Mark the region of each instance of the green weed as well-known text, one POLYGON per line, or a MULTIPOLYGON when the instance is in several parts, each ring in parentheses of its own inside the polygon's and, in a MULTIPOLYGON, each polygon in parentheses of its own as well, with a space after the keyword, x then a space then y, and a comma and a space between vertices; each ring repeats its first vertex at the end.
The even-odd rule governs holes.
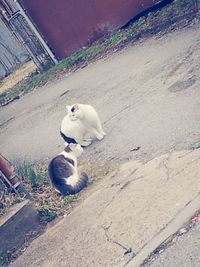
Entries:
MULTIPOLYGON (((32 189, 39 187, 43 185, 49 185, 48 175, 47 171, 47 167, 45 167, 41 165, 28 164, 22 163, 24 164, 18 164, 16 167, 16 171, 20 177, 24 180, 29 180, 30 184, 32 189)), ((27 182, 29 182, 28 181, 24 181, 27 182)))
POLYGON ((63 198, 63 200, 64 204, 67 205, 68 205, 75 201, 76 197, 74 195, 70 195, 63 198))
POLYGON ((47 166, 42 164, 31 164, 23 162, 17 162, 15 170, 18 175, 22 178, 23 183, 28 190, 31 191, 37 209, 39 213, 40 222, 47 223, 51 221, 64 212, 64 210, 69 208, 71 203, 75 201, 77 197, 73 195, 71 195, 64 197, 57 193, 50 185, 48 174, 47 166))
POLYGON ((55 219, 58 215, 56 211, 48 209, 39 209, 39 218, 41 223, 47 223, 55 219))
POLYGON ((85 56, 87 59, 95 57, 99 54, 102 48, 102 46, 98 45, 94 45, 96 46, 91 46, 91 47, 86 49, 85 52, 85 56))
POLYGON ((7 267, 9 264, 10 258, 11 260, 12 253, 8 251, 9 252, 0 255, 0 266, 5 267, 7 267))

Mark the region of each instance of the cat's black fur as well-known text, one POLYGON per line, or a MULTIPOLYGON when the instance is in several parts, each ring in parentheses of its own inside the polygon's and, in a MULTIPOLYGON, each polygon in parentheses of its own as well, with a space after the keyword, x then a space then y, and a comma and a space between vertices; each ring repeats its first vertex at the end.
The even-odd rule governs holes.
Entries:
POLYGON ((79 192, 86 186, 88 181, 88 177, 86 173, 81 173, 81 174, 80 178, 75 186, 70 185, 66 184, 65 178, 69 177, 73 174, 73 170, 74 162, 72 159, 64 157, 63 155, 58 155, 51 161, 48 168, 49 176, 51 180, 52 184, 61 194, 65 196, 71 194, 71 195, 75 194, 79 192))
POLYGON ((77 144, 76 140, 75 142, 75 139, 68 137, 65 135, 60 131, 60 133, 61 137, 64 139, 65 143, 66 141, 69 145, 70 143, 77 144))

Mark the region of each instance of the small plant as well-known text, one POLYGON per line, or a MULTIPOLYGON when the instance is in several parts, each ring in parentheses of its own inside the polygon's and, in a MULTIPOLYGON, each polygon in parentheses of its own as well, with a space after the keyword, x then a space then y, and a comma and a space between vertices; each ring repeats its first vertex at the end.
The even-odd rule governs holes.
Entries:
POLYGON ((41 165, 27 164, 23 163, 25 164, 17 164, 16 171, 20 177, 24 180, 25 180, 29 179, 31 186, 32 189, 38 188, 40 186, 44 185, 48 185, 49 183, 47 172, 47 167, 41 165))
POLYGON ((47 209, 41 209, 40 211, 39 209, 39 214, 40 222, 45 223, 47 223, 55 219, 57 216, 58 215, 56 211, 51 210, 47 209))
MULTIPOLYGON (((22 181, 26 188, 30 190, 33 198, 35 202, 35 205, 39 213, 40 222, 44 223, 48 223, 54 219, 58 216, 64 213, 65 210, 69 209, 70 205, 76 198, 76 196, 71 195, 64 197, 57 193, 50 185, 48 176, 47 165, 37 164, 21 163, 17 162, 15 170, 16 172, 22 179, 22 181)), ((17 202, 18 200, 16 197, 13 201, 17 202)), ((0 210, 1 212, 1 207, 0 210)))
POLYGON ((88 48, 85 50, 85 54, 87 59, 89 58, 93 58, 94 57, 98 54, 99 54, 102 48, 102 46, 100 45, 96 45, 92 46, 88 48))
POLYGON ((7 267, 11 258, 12 254, 12 253, 8 251, 9 252, 0 255, 0 266, 5 267, 7 267))
POLYGON ((121 40, 122 36, 122 33, 119 32, 115 34, 110 38, 110 43, 113 45, 117 43, 121 40))
POLYGON ((73 201, 77 198, 73 195, 70 195, 63 198, 63 200, 64 204, 67 205, 71 204, 73 202, 75 202, 73 201))

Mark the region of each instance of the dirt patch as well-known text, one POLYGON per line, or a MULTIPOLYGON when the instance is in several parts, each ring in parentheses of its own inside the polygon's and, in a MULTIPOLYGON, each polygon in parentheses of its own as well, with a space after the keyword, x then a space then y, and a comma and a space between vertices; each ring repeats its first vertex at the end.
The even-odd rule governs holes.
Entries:
POLYGON ((5 92, 12 88, 13 87, 28 76, 32 73, 36 71, 36 66, 33 62, 32 60, 23 64, 12 73, 1 81, 0 84, 0 94, 5 92))

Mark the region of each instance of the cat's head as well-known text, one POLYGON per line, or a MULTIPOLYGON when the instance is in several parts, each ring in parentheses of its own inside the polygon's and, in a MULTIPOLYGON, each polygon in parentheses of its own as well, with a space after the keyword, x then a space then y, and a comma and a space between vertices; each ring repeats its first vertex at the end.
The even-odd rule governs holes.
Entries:
POLYGON ((81 109, 80 108, 79 104, 74 104, 70 106, 67 105, 66 107, 67 109, 67 113, 70 119, 73 121, 80 119, 84 118, 83 117, 83 113, 81 109))
POLYGON ((65 151, 67 152, 71 152, 77 157, 79 157, 83 152, 84 151, 80 144, 76 144, 70 143, 71 144, 65 143, 65 151))

